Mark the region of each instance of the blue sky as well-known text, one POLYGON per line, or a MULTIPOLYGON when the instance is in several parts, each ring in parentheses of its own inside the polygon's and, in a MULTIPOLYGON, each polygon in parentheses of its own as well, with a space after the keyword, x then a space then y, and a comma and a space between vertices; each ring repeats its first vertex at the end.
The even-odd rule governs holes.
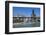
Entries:
POLYGON ((35 12, 36 16, 40 16, 40 8, 36 8, 26 7, 13 7, 13 16, 16 16, 18 14, 30 17, 32 13, 32 10, 34 10, 34 14, 35 12))

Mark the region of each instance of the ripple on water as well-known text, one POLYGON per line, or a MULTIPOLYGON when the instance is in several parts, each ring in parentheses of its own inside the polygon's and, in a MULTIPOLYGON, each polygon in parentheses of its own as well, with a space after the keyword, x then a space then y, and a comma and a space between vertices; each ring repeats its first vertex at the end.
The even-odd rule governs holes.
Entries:
POLYGON ((14 22, 13 28, 17 28, 24 27, 39 27, 40 25, 40 23, 38 22, 32 22, 34 23, 30 22, 26 22, 28 23, 17 23, 19 24, 15 23, 14 22))

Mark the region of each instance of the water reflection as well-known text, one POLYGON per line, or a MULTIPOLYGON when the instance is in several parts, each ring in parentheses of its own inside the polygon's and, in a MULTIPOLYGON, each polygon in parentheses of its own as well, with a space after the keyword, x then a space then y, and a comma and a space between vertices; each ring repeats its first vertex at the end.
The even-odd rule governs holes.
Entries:
POLYGON ((13 28, 17 28, 26 27, 40 27, 40 22, 24 22, 26 23, 22 22, 20 23, 15 23, 13 24, 13 28))

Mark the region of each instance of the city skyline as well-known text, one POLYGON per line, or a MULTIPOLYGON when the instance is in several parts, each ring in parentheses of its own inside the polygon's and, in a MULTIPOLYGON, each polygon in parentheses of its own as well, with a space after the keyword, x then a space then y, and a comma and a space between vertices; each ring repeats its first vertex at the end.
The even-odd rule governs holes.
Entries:
POLYGON ((31 8, 27 7, 13 7, 13 17, 17 15, 17 14, 20 15, 31 17, 32 12, 34 9, 34 13, 37 15, 35 16, 40 16, 40 8, 33 8, 29 7, 31 8))

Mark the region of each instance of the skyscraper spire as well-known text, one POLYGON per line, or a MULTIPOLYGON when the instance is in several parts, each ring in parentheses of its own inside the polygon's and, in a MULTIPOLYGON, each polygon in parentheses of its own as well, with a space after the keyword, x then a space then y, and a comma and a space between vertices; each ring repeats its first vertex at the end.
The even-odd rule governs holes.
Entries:
POLYGON ((34 10, 33 8, 32 13, 34 16, 34 10))
POLYGON ((32 17, 36 16, 34 12, 34 9, 32 9, 32 17))

